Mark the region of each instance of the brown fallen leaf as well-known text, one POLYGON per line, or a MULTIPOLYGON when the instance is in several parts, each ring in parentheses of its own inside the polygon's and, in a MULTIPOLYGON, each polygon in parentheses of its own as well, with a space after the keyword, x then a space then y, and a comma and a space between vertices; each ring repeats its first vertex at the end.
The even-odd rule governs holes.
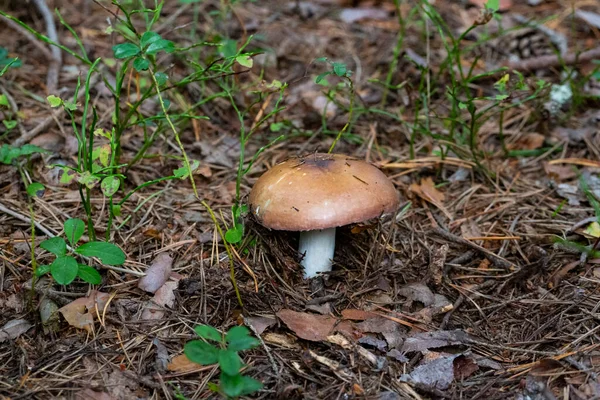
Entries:
POLYGON ((258 316, 254 317, 249 317, 245 318, 245 322, 253 328, 256 334, 260 335, 269 327, 273 325, 277 322, 275 318, 267 317, 258 316))
MULTIPOLYGON (((180 373, 184 373, 188 372, 197 371, 207 368, 207 366, 203 366, 199 364, 193 362, 188 359, 185 354, 181 354, 172 358, 170 363, 167 366, 167 370, 173 372, 180 373)), ((208 368, 212 368, 212 366, 208 366, 208 368)))
POLYGON ((528 133, 519 138, 515 143, 507 146, 509 150, 516 150, 514 149, 523 150, 533 150, 541 148, 543 145, 545 140, 545 136, 541 134, 537 133, 528 133))
POLYGON ((267 343, 278 346, 291 349, 300 349, 300 346, 296 342, 295 338, 290 337, 290 335, 281 334, 275 333, 267 333, 261 338, 267 343))
POLYGON ((452 215, 448 212, 443 203, 445 199, 445 195, 436 188, 434 183, 431 177, 427 177, 422 179, 420 183, 412 183, 408 189, 424 200, 432 204, 436 207, 446 215, 448 219, 452 220, 452 215))
POLYGON ((172 265, 173 259, 168 253, 161 253, 156 257, 151 265, 146 271, 146 275, 141 278, 138 283, 139 288, 148 292, 154 293, 168 280, 172 270, 172 265))
POLYGON ((361 321, 378 316, 372 312, 368 311, 361 310, 355 309, 346 309, 341 312, 343 319, 353 320, 357 320, 361 321))
POLYGON ((141 317, 142 320, 158 320, 162 319, 165 313, 165 309, 173 307, 176 298, 174 291, 178 288, 179 282, 171 280, 163 284, 156 292, 153 298, 147 302, 144 306, 141 317))
POLYGON ((31 328, 33 325, 26 320, 22 319, 15 319, 7 322, 0 330, 0 343, 1 343, 7 340, 13 340, 17 338, 31 328))
POLYGON ((58 310, 71 326, 91 332, 95 318, 98 317, 96 309, 101 313, 109 299, 111 296, 107 293, 99 292, 94 290, 90 292, 89 296, 80 298, 64 306, 58 310))
POLYGON ((299 337, 306 340, 315 341, 324 341, 332 332, 337 320, 331 317, 322 315, 317 315, 299 312, 287 309, 281 309, 276 315, 299 337))
POLYGON ((404 340, 401 352, 405 353, 418 351, 421 352, 434 348, 438 348, 453 345, 466 344, 472 341, 471 337, 465 332, 461 330, 453 330, 451 331, 439 331, 419 333, 414 334, 404 340))

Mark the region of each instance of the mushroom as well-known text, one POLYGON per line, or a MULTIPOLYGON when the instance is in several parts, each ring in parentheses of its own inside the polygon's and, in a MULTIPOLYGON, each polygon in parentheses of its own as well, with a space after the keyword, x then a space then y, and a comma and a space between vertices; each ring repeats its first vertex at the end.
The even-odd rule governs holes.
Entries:
POLYGON ((311 278, 322 272, 331 271, 334 252, 336 227, 365 221, 393 211, 397 208, 399 202, 397 193, 393 184, 379 169, 364 161, 346 155, 317 153, 306 156, 289 159, 275 166, 260 177, 252 189, 249 196, 250 211, 263 226, 275 230, 300 231, 299 246, 299 254, 304 254, 301 263, 305 270, 305 278, 311 278))

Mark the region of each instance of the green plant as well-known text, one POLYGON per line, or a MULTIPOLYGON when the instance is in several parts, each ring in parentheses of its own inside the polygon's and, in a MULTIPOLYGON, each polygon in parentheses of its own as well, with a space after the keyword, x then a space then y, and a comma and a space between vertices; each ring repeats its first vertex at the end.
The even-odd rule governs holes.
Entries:
POLYGON ((201 338, 214 343, 214 345, 202 340, 193 340, 187 343, 184 348, 184 353, 190 361, 203 365, 218 364, 220 371, 220 384, 210 386, 213 390, 218 391, 229 398, 235 398, 255 392, 262 388, 262 383, 250 377, 242 375, 241 371, 244 366, 238 352, 256 347, 261 343, 251 335, 247 327, 239 326, 233 327, 224 335, 216 329, 207 325, 198 325, 195 329, 196 334, 201 338))
POLYGON ((39 265, 35 272, 38 277, 49 272, 56 282, 62 285, 68 285, 77 277, 91 284, 101 284, 101 276, 95 268, 89 266, 78 262, 75 257, 77 255, 88 257, 96 257, 103 263, 107 265, 120 265, 124 263, 125 259, 125 255, 121 249, 115 245, 111 243, 96 241, 92 241, 73 248, 81 238, 85 230, 85 225, 83 221, 79 219, 69 219, 64 222, 64 233, 70 245, 61 237, 54 237, 46 240, 40 243, 40 247, 57 256, 50 265, 39 265))
POLYGON ((28 144, 18 147, 12 146, 7 144, 3 144, 0 148, 0 163, 10 165, 18 158, 31 155, 35 153, 44 153, 47 151, 35 145, 28 144))

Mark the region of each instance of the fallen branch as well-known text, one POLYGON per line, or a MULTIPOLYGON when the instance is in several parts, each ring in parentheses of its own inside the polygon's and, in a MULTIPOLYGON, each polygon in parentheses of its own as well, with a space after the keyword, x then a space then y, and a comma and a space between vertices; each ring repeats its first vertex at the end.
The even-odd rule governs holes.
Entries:
POLYGON ((535 58, 524 60, 504 63, 505 66, 513 70, 528 72, 555 67, 558 67, 564 65, 573 65, 586 63, 598 58, 600 60, 600 47, 596 47, 596 48, 579 53, 570 53, 563 56, 553 55, 543 56, 535 58))

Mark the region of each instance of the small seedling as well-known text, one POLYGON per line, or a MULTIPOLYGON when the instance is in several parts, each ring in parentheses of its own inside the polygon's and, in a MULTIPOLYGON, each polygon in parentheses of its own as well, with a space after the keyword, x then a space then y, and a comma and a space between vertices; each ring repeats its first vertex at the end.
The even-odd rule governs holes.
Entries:
MULTIPOLYGON (((49 265, 39 265, 36 271, 36 275, 39 276, 50 273, 57 283, 64 285, 68 285, 77 277, 91 284, 100 284, 102 280, 100 275, 96 269, 84 264, 78 263, 75 257, 75 254, 90 257, 96 257, 103 263, 107 265, 120 265, 124 263, 125 259, 125 255, 121 249, 115 245, 107 242, 94 241, 83 244, 73 249, 71 253, 67 253, 67 242, 61 237, 53 237, 40 243, 40 247, 54 254, 57 258, 49 265)), ((74 247, 81 238, 85 230, 85 225, 83 221, 79 219, 69 219, 64 222, 64 233, 71 246, 74 247)))
POLYGON ((213 345, 202 340, 193 340, 187 343, 184 348, 184 353, 190 361, 203 365, 218 364, 221 371, 219 385, 211 385, 212 389, 221 393, 228 398, 235 398, 255 392, 262 388, 262 383, 250 377, 240 374, 243 364, 238 352, 259 346, 259 341, 250 335, 250 331, 246 327, 240 326, 233 327, 224 335, 216 329, 207 325, 200 325, 195 328, 195 332, 203 339, 217 343, 213 345))
POLYGON ((3 144, 0 148, 0 163, 4 164, 9 165, 16 159, 23 156, 27 156, 31 155, 35 153, 45 153, 45 150, 37 146, 29 144, 24 145, 20 147, 17 147, 6 144, 3 144))

